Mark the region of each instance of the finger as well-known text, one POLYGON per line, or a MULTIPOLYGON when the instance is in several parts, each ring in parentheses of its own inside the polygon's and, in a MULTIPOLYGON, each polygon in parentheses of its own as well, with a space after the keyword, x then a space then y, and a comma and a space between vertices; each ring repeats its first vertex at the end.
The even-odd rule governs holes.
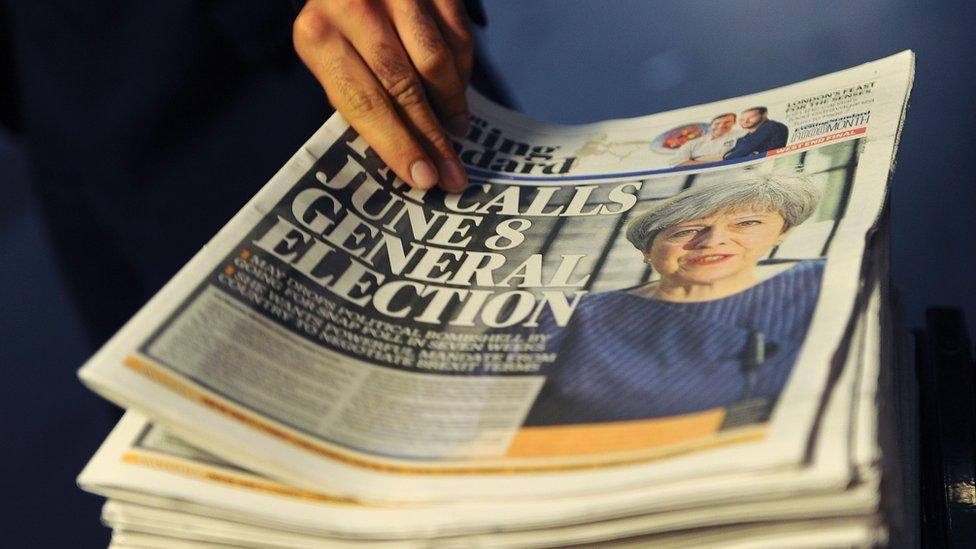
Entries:
POLYGON ((394 104, 405 122, 436 163, 440 178, 440 187, 452 192, 462 190, 467 184, 466 175, 455 152, 442 127, 427 101, 425 86, 416 72, 393 27, 385 17, 385 12, 366 9, 361 11, 357 17, 346 18, 344 23, 340 23, 340 29, 371 70, 394 104))
POLYGON ((432 0, 432 11, 444 37, 452 51, 462 84, 466 86, 470 79, 474 56, 475 43, 471 28, 470 19, 466 9, 465 2, 461 0, 432 0))
POLYGON ((463 136, 468 132, 468 108, 465 93, 465 84, 459 73, 454 54, 442 33, 436 19, 428 9, 425 2, 407 2, 392 0, 388 2, 392 21, 398 35, 413 65, 417 69, 431 98, 432 104, 452 134, 463 136))
POLYGON ((402 180, 417 188, 428 189, 438 184, 438 173, 429 155, 401 119, 385 91, 351 45, 327 24, 323 22, 314 15, 300 15, 295 25, 295 43, 298 54, 325 89, 330 101, 352 126, 402 180))

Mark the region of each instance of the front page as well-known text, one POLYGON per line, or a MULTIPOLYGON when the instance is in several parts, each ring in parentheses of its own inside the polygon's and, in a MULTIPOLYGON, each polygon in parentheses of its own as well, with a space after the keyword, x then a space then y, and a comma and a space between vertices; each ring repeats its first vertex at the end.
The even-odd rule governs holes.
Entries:
POLYGON ((471 177, 469 189, 458 195, 409 189, 339 117, 333 117, 242 211, 82 370, 82 379, 107 396, 144 412, 193 443, 273 477, 308 487, 326 487, 343 497, 421 501, 611 490, 634 484, 801 465, 858 292, 864 239, 879 215, 911 79, 912 56, 908 53, 773 91, 647 117, 580 126, 543 125, 472 96, 473 121, 466 139, 454 144, 471 177))

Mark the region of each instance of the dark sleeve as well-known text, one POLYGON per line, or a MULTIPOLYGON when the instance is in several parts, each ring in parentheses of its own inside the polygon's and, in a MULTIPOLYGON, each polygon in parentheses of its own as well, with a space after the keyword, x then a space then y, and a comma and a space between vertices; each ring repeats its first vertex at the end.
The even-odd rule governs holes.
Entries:
POLYGON ((0 7, 0 125, 9 130, 20 131, 19 96, 17 77, 13 53, 12 23, 5 7, 0 7))
POLYGON ((786 145, 788 136, 788 129, 786 125, 775 121, 769 121, 771 124, 770 133, 765 140, 763 151, 779 148, 786 145))
POLYGON ((482 0, 466 0, 464 2, 470 21, 475 25, 481 27, 485 27, 487 23, 487 20, 482 2, 482 0))
POLYGON ((752 146, 755 140, 753 134, 746 134, 738 139, 732 149, 724 154, 723 159, 728 159, 741 158, 749 155, 755 152, 754 147, 752 146))

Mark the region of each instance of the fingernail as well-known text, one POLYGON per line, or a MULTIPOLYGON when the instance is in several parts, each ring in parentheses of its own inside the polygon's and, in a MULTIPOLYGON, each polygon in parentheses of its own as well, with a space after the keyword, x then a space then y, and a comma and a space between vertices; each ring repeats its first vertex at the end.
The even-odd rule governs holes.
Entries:
POLYGON ((415 185, 422 189, 429 189, 436 185, 438 180, 438 175, 430 163, 423 160, 418 160, 413 163, 410 168, 411 176, 415 185))
POLYGON ((458 192, 464 189, 467 184, 467 179, 466 174, 463 168, 459 163, 452 161, 445 161, 439 165, 442 178, 442 185, 444 189, 450 192, 458 192))
POLYGON ((464 138, 468 132, 469 124, 469 115, 465 113, 465 114, 456 115, 447 121, 447 128, 450 133, 456 137, 460 138, 464 138))

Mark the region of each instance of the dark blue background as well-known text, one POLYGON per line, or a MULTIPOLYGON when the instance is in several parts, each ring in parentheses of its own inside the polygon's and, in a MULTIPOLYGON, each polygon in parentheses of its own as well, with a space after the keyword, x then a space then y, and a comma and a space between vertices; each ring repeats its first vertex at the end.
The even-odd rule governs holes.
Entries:
MULTIPOLYGON (((543 1, 486 1, 489 26, 479 34, 489 56, 521 110, 543 121, 580 122, 645 114, 763 90, 860 64, 910 48, 918 53, 916 82, 892 188, 894 276, 906 299, 909 325, 919 325, 926 305, 965 306, 972 334, 976 323, 974 183, 970 165, 976 120, 973 98, 976 7, 966 2, 925 3, 907 1, 814 2, 543 1)), ((5 374, 0 400, 6 433, 3 446, 4 542, 10 546, 105 546, 108 531, 98 524, 99 499, 82 493, 73 484, 75 476, 111 426, 111 410, 78 384, 74 371, 91 352, 61 273, 72 268, 54 258, 28 174, 26 153, 16 137, 0 129, 0 362, 5 374)), ((261 185, 272 173, 264 167, 254 170, 252 185, 261 185)))

